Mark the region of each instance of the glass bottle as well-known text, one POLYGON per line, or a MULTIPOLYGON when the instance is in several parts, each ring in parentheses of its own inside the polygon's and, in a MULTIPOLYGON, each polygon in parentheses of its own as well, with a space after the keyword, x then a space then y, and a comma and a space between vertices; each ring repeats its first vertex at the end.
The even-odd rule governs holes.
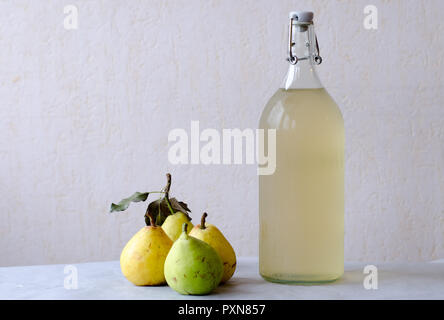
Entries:
MULTIPOLYGON (((291 12, 289 31, 289 68, 288 73, 281 87, 271 98, 261 114, 260 129, 276 129, 276 169, 272 175, 259 175, 260 252, 259 257, 259 267, 261 276, 268 281, 284 283, 313 283, 334 281, 342 276, 344 267, 344 127, 342 115, 337 105, 323 87, 315 70, 315 65, 322 63, 313 24, 313 12, 291 12)), ((260 147, 267 155, 266 143, 260 147)))

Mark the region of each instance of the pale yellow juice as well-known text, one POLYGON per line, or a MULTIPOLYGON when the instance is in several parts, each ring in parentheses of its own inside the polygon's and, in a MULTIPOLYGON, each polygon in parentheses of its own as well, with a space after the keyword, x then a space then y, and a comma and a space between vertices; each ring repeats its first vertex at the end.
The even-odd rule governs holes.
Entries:
POLYGON ((266 106, 260 119, 260 129, 276 129, 276 169, 273 175, 259 176, 260 238, 260 273, 266 280, 281 282, 319 282, 335 280, 343 274, 344 262, 344 131, 342 115, 336 104, 323 88, 317 89, 279 89, 266 106))

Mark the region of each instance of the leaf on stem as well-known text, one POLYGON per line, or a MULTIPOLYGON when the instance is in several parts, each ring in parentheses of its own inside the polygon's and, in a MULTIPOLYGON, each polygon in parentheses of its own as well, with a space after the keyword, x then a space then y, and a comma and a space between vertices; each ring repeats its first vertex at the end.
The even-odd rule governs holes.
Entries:
MULTIPOLYGON (((165 197, 154 201, 149 204, 147 209, 147 213, 151 214, 156 224, 157 225, 161 226, 164 222, 167 217, 172 214, 168 206, 167 201, 165 197)), ((191 221, 191 217, 189 217, 188 212, 191 212, 186 203, 179 201, 174 198, 169 199, 172 208, 175 213, 180 211, 187 215, 191 221)))
POLYGON ((179 201, 174 198, 171 198, 170 201, 172 207, 175 211, 179 211, 184 213, 184 214, 188 215, 187 212, 191 212, 191 210, 189 209, 187 204, 183 202, 179 201))
POLYGON ((142 193, 140 192, 136 192, 131 196, 122 200, 117 204, 112 203, 111 205, 110 212, 118 211, 122 211, 126 210, 129 206, 131 202, 138 202, 145 201, 148 197, 149 193, 147 192, 142 193))

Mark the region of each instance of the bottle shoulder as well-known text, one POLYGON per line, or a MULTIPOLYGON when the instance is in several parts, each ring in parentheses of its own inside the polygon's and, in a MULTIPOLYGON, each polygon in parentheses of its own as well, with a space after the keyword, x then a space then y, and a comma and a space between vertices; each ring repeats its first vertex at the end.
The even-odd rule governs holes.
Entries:
POLYGON ((296 127, 300 124, 309 122, 313 123, 331 123, 338 124, 343 126, 343 119, 342 114, 337 104, 324 88, 318 88, 314 89, 278 89, 275 93, 269 100, 264 109, 261 115, 260 122, 260 128, 274 128, 279 129, 281 128, 296 127))

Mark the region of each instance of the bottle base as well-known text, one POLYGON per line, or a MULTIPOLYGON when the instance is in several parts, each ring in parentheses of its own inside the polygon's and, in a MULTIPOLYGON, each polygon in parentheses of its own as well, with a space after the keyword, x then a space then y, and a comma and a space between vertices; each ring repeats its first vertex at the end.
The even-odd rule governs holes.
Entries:
POLYGON ((278 275, 268 276, 260 274, 263 279, 270 282, 275 283, 285 284, 304 285, 316 285, 332 283, 340 279, 343 274, 335 275, 325 275, 321 276, 307 275, 278 275))

